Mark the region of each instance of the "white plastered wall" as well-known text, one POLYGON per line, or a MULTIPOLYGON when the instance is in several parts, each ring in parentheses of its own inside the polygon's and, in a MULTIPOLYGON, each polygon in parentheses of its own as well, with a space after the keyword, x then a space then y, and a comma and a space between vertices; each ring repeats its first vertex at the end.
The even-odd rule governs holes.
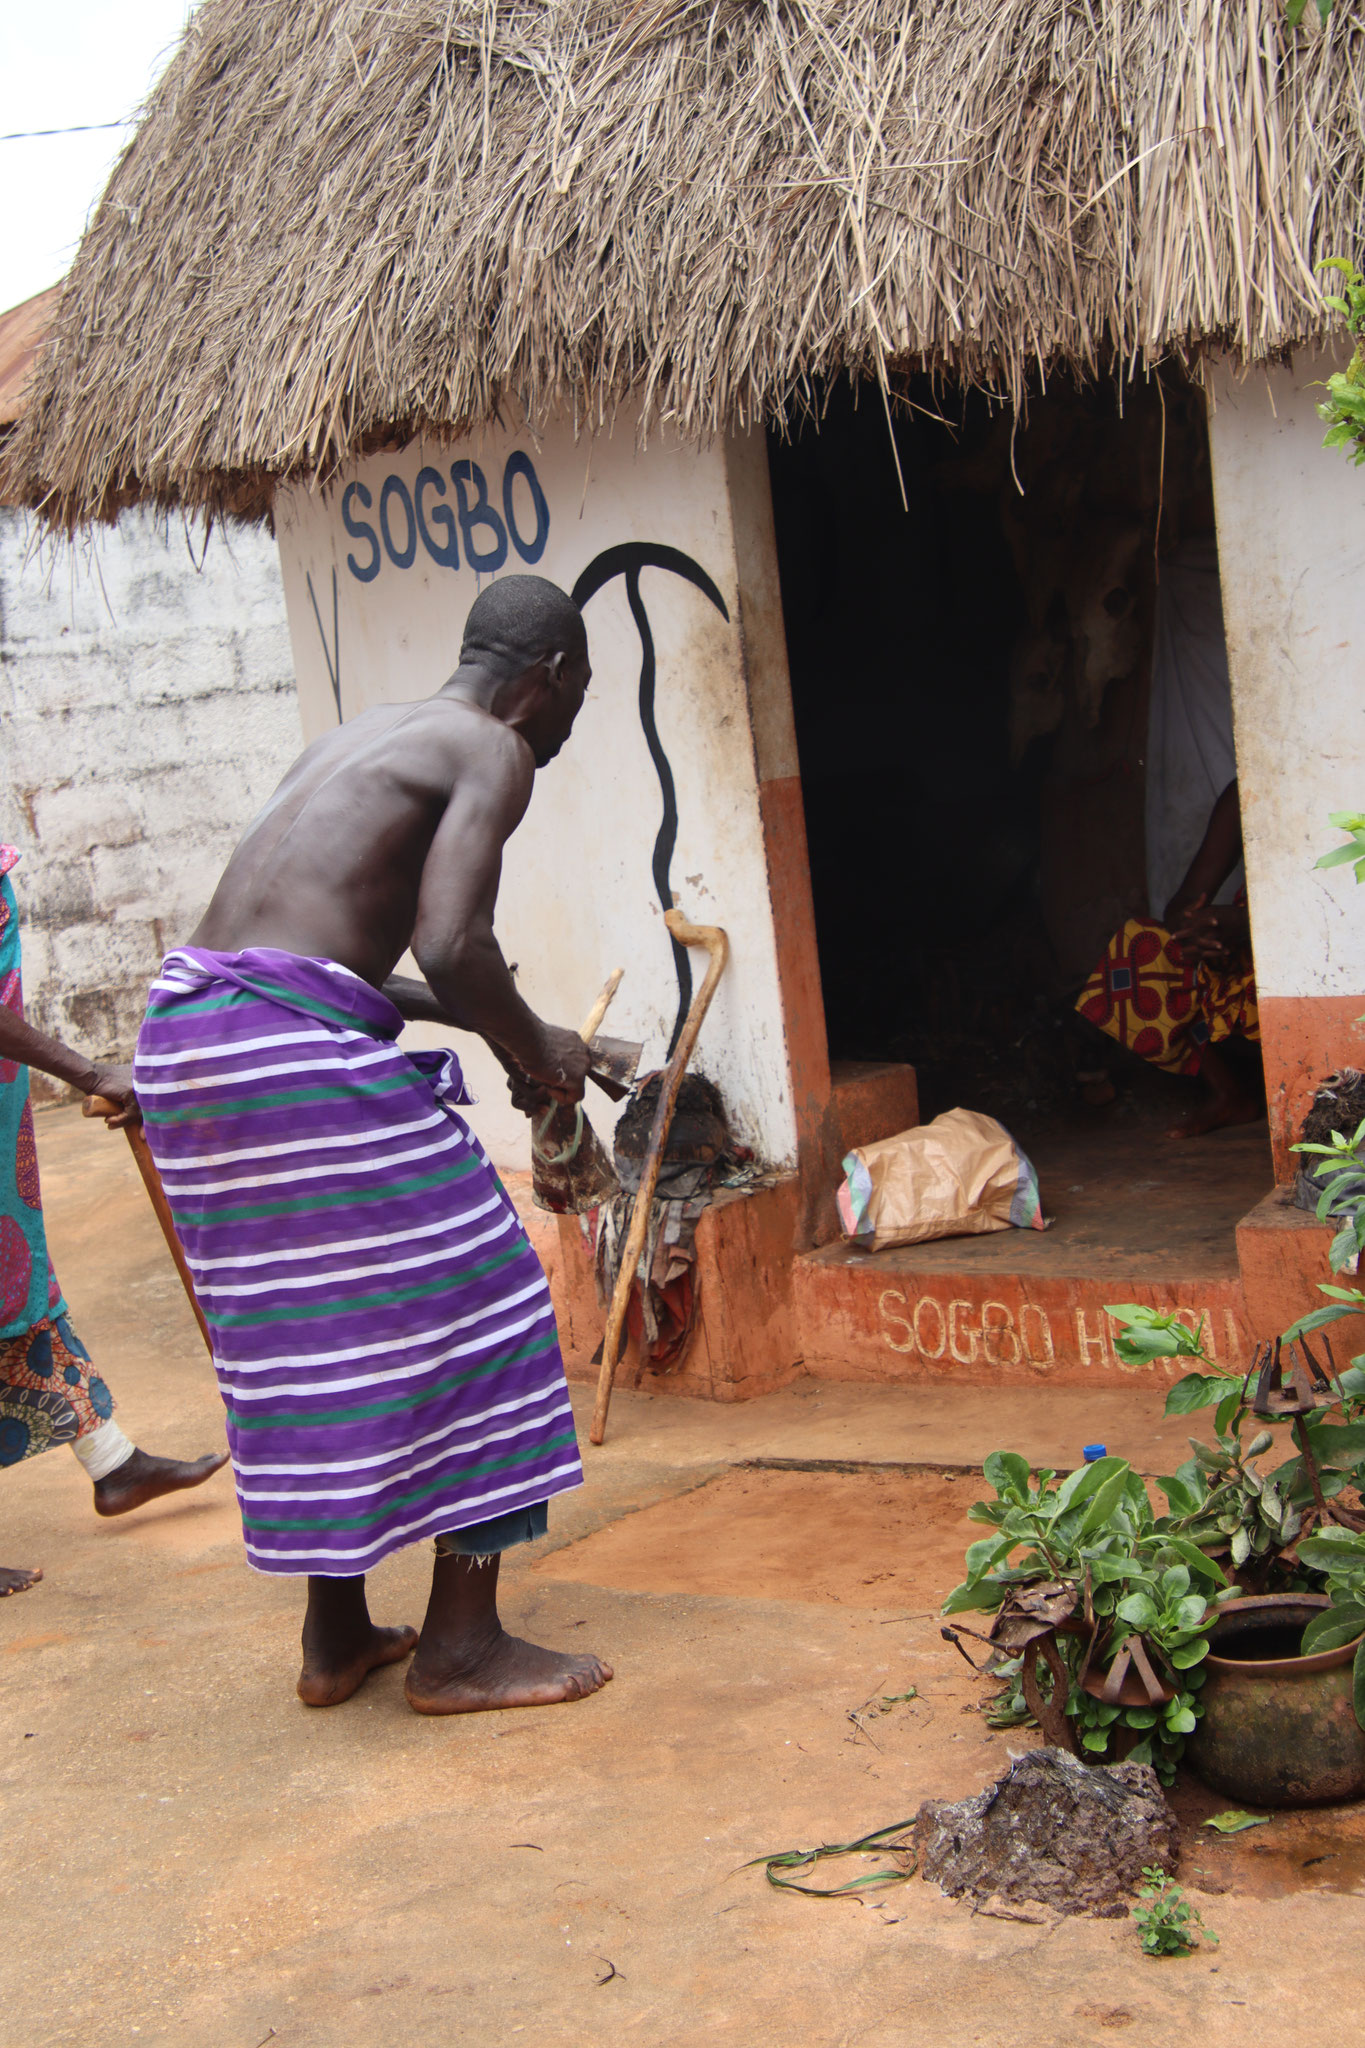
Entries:
POLYGON ((1258 984, 1262 997, 1342 996, 1365 990, 1365 891, 1357 889, 1349 867, 1315 873, 1315 858, 1340 840, 1327 813, 1365 808, 1365 470, 1321 446, 1325 428, 1315 409, 1337 357, 1304 352, 1291 365, 1238 378, 1225 369, 1216 378, 1210 421, 1223 601, 1233 688, 1236 745, 1258 984))
MULTIPOLYGON (((414 445, 353 465, 322 492, 281 492, 275 512, 304 731, 312 739, 342 717, 371 704, 416 699, 437 690, 456 666, 465 616, 487 577, 470 566, 468 542, 488 557, 508 528, 504 484, 512 457, 512 540, 494 574, 543 574, 567 589, 603 550, 637 542, 680 550, 715 583, 730 617, 674 569, 645 565, 638 584, 657 658, 657 734, 676 785, 677 835, 670 884, 689 918, 726 927, 732 954, 693 1063, 721 1086, 737 1136, 773 1166, 795 1163, 796 1137, 739 621, 734 542, 722 447, 699 451, 656 443, 640 452, 629 430, 588 442, 564 427, 542 434, 490 432, 465 446, 414 445), (496 520, 459 527, 460 500, 451 466, 478 464, 496 520), (423 507, 425 537, 416 519, 416 484, 424 470, 423 507), (545 499, 538 511, 526 463, 545 499)), ((664 802, 640 715, 642 640, 619 573, 585 605, 594 682, 566 751, 539 776, 527 817, 507 848, 496 926, 526 999, 552 1022, 577 1026, 611 967, 627 970, 606 1030, 645 1041, 643 1072, 664 1062, 679 992, 651 868, 664 802)), ((529 1165, 529 1126, 507 1103, 504 1077, 482 1044, 463 1036, 457 1042, 479 1104, 472 1117, 498 1165, 512 1170, 529 1165)), ((618 1112, 591 1086, 587 1108, 605 1137, 618 1112)), ((463 472, 465 510, 476 509, 478 480, 463 472)), ((699 983, 706 956, 690 956, 699 983)))

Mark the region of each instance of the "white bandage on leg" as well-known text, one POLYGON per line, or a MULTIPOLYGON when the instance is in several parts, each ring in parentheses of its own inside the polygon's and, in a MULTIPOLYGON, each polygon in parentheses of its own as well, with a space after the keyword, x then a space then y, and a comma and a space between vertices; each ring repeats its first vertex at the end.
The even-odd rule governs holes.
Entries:
POLYGON ((134 1454, 136 1447, 125 1435, 116 1420, 111 1418, 100 1425, 96 1430, 75 1439, 71 1447, 92 1482, 97 1483, 111 1474, 128 1461, 134 1454))

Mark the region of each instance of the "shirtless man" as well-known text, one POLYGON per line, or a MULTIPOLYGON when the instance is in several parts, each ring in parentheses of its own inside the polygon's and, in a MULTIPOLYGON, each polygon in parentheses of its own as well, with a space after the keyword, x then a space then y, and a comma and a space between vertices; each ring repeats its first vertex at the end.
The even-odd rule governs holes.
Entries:
POLYGON ((507 1070, 518 1106, 582 1098, 588 1053, 575 1032, 546 1023, 520 997, 493 931, 502 849, 526 811, 535 777, 567 741, 591 677, 582 614, 553 583, 512 575, 490 584, 470 610, 458 669, 430 700, 367 710, 309 747, 243 837, 189 946, 169 956, 152 994, 133 1072, 147 1130, 211 1329, 250 1561, 262 1570, 309 1576, 299 1696, 316 1707, 345 1700, 374 1668, 415 1654, 405 1690, 417 1712, 441 1714, 581 1699, 613 1675, 599 1658, 534 1648, 503 1631, 495 1604, 500 1550, 544 1532, 548 1498, 582 1480, 546 1281, 506 1195, 456 1106, 467 1100, 452 1052, 403 1054, 394 1042, 403 1018, 431 1018, 484 1037, 507 1070), (437 1541, 432 1589, 422 1634, 370 1622, 363 1574, 391 1551, 426 1534, 437 1541), (426 982, 392 976, 410 944, 426 982))

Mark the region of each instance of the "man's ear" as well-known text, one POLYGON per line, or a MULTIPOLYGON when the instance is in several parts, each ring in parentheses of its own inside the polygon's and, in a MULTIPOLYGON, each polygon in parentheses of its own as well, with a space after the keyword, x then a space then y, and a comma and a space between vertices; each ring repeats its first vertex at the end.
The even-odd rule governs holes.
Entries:
POLYGON ((563 651, 559 650, 545 658, 545 668, 550 681, 557 689, 561 680, 567 657, 563 651))

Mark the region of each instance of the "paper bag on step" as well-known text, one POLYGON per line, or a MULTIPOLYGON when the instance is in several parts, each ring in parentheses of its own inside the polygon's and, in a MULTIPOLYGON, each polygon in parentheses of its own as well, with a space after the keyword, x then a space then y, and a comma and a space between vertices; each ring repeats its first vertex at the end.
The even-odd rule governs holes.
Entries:
POLYGON ((998 1121, 981 1113, 955 1107, 927 1124, 852 1151, 843 1162, 846 1177, 836 1199, 844 1235, 867 1249, 876 1250, 961 1234, 977 1234, 1011 1227, 1045 1229, 1036 1174, 1029 1160, 998 1121))

